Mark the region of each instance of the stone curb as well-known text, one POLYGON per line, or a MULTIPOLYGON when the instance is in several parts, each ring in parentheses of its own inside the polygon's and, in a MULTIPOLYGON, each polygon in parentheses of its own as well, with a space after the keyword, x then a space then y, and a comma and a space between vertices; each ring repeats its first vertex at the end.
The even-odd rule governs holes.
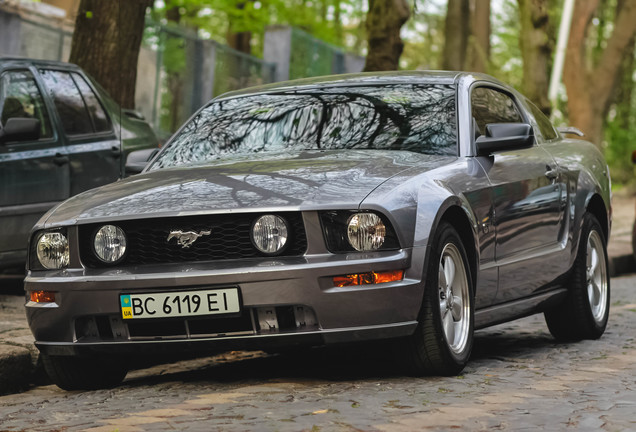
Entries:
POLYGON ((636 261, 634 255, 630 254, 629 255, 625 255, 609 257, 609 268, 610 276, 613 277, 619 276, 625 274, 632 273, 636 272, 636 261))
POLYGON ((26 387, 31 383, 36 372, 36 366, 33 361, 31 351, 27 348, 20 346, 11 345, 6 343, 0 343, 0 394, 5 394, 17 391, 26 387))

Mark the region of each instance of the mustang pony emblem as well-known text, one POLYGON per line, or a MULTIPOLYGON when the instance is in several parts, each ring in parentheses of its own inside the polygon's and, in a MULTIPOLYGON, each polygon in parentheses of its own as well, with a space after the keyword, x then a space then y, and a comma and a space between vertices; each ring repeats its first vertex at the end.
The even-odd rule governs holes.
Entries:
POLYGON ((167 239, 167 243, 173 238, 177 238, 177 243, 183 247, 181 248, 188 248, 200 237, 211 234, 211 230, 205 231, 201 231, 198 233, 191 231, 184 232, 180 230, 171 231, 167 239))

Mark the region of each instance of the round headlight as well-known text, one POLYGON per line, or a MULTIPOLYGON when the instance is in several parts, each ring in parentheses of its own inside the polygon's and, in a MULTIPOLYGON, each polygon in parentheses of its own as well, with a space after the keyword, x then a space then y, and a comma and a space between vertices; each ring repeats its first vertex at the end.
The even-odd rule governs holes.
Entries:
POLYGON ((261 252, 267 254, 274 254, 282 251, 288 240, 288 228, 284 219, 275 215, 264 215, 257 219, 252 228, 252 241, 256 248, 261 252))
POLYGON ((60 232, 49 232, 41 235, 38 240, 36 249, 37 257, 41 265, 47 269, 60 269, 68 266, 70 257, 68 240, 64 234, 60 232))
POLYGON ((120 260, 124 256, 126 249, 126 236, 122 229, 113 225, 103 225, 96 233, 94 239, 94 250, 97 257, 104 262, 112 264, 120 260))
POLYGON ((347 234, 348 240, 352 247, 358 251, 370 251, 379 249, 384 243, 386 235, 386 228, 380 217, 373 213, 358 213, 351 216, 348 221, 347 234))

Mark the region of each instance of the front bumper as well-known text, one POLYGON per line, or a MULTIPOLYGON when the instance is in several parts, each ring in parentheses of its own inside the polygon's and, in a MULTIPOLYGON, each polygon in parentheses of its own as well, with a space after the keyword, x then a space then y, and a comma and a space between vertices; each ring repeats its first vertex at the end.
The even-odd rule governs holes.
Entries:
POLYGON ((388 252, 337 255, 329 254, 310 255, 300 258, 284 258, 179 264, 103 270, 81 269, 30 273, 25 280, 27 300, 31 291, 55 291, 55 303, 26 303, 27 317, 39 350, 55 355, 80 355, 97 352, 146 352, 154 350, 192 350, 259 349, 303 344, 316 345, 398 337, 411 334, 415 329, 423 295, 425 247, 388 252), (238 287, 242 301, 240 316, 214 316, 199 320, 179 318, 140 320, 123 320, 119 295, 238 287), (398 282, 347 287, 333 287, 332 276, 373 271, 379 272, 405 269, 404 279, 398 282), (278 316, 278 326, 268 327, 259 322, 259 314, 267 310, 278 316))

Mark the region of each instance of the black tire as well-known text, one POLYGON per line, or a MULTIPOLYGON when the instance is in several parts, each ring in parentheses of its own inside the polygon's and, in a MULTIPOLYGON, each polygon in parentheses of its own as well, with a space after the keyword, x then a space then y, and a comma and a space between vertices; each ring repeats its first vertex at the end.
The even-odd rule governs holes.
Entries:
POLYGON ((128 364, 127 360, 121 358, 107 357, 86 357, 58 356, 41 354, 44 367, 50 379, 60 388, 66 390, 91 390, 111 388, 120 384, 124 379, 128 371, 128 364))
POLYGON ((584 339, 598 339, 604 332, 608 321, 610 305, 610 280, 605 237, 598 221, 592 214, 586 213, 583 218, 581 234, 577 254, 568 285, 568 295, 564 302, 544 313, 546 322, 551 333, 558 341, 574 341, 584 339))
POLYGON ((474 290, 466 252, 458 233, 450 224, 442 221, 436 233, 430 254, 422 307, 419 315, 417 328, 413 334, 398 346, 399 359, 411 375, 432 375, 451 376, 459 374, 468 362, 473 344, 474 320, 474 290), (455 267, 454 277, 450 284, 454 300, 450 300, 448 294, 449 284, 444 283, 449 258, 456 264, 462 265, 455 267), (457 299, 461 295, 461 306, 457 307, 457 299), (451 342, 448 335, 453 338, 451 342), (444 323, 447 323, 446 331, 444 323), (442 288, 445 284, 447 289, 442 288))

